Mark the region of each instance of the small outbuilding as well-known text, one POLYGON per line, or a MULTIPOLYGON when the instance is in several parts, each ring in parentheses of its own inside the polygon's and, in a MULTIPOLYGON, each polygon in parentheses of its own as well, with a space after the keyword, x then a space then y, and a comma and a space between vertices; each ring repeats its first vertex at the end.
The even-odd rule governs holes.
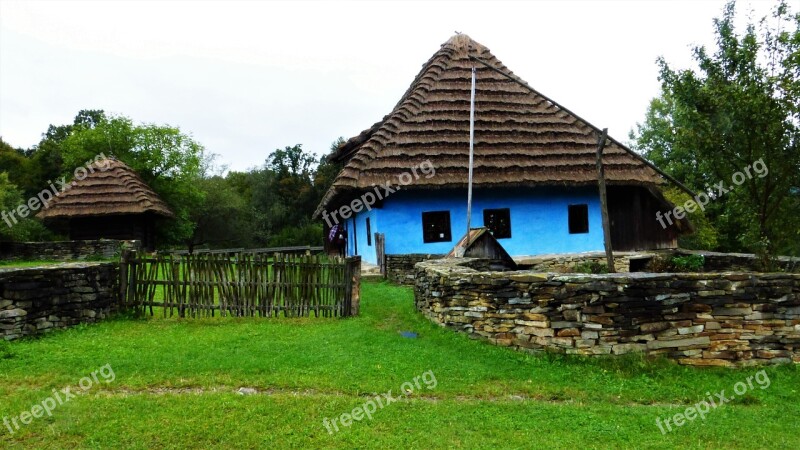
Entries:
POLYGON ((94 165, 84 178, 72 181, 66 190, 53 199, 37 216, 49 226, 67 230, 71 240, 109 239, 140 240, 143 248, 150 250, 154 249, 157 222, 161 219, 175 217, 173 213, 166 204, 142 179, 138 174, 123 162, 113 159, 108 159, 94 165))
POLYGON ((489 261, 489 268, 492 270, 514 270, 518 267, 512 258, 498 241, 493 236, 488 227, 480 227, 478 228, 472 228, 460 239, 456 245, 445 257, 463 257, 484 259, 489 261))

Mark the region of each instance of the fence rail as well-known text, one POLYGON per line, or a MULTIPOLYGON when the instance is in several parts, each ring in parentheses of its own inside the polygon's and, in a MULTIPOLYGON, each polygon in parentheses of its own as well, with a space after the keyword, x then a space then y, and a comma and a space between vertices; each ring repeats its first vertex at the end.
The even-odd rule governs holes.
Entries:
POLYGON ((165 316, 196 317, 230 316, 237 317, 249 316, 272 317, 282 314, 288 317, 320 316, 327 317, 358 315, 360 302, 360 257, 344 258, 330 258, 324 255, 299 255, 251 251, 219 251, 188 254, 175 253, 150 256, 129 252, 123 255, 121 274, 121 297, 126 308, 153 316, 157 310, 165 316))

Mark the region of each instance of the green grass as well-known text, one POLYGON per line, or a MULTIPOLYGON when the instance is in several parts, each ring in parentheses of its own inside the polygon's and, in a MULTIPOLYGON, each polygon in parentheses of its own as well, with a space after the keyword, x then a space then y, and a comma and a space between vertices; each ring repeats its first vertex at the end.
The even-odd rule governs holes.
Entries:
POLYGON ((90 263, 95 262, 112 262, 117 260, 115 259, 101 258, 89 258, 79 261, 68 261, 70 262, 51 260, 28 260, 24 261, 10 260, 0 260, 0 269, 19 268, 24 268, 46 266, 71 263, 82 262, 90 263))
POLYGON ((0 346, 0 416, 16 416, 49 396, 53 388, 75 387, 80 379, 106 364, 113 366, 115 381, 90 390, 11 435, 0 423, 0 448, 362 448, 676 448, 800 448, 800 370, 796 365, 766 368, 771 385, 764 390, 758 388, 671 433, 662 436, 654 419, 668 417, 705 398, 707 393, 732 392, 734 384, 761 370, 698 369, 633 357, 614 359, 581 359, 549 354, 531 355, 490 345, 433 325, 414 311, 412 289, 380 283, 363 283, 361 317, 344 319, 232 319, 117 319, 0 346), (349 412, 376 394, 391 390, 397 395, 400 385, 429 370, 436 376, 436 388, 420 390, 337 433, 328 434, 321 420, 349 412), (245 396, 235 393, 241 387, 254 387, 259 393, 245 396), (401 330, 419 333, 415 340, 402 337, 401 330))
POLYGON ((59 264, 62 262, 54 261, 48 261, 44 260, 36 261, 26 261, 4 260, 0 260, 0 269, 15 268, 36 267, 50 265, 59 264))

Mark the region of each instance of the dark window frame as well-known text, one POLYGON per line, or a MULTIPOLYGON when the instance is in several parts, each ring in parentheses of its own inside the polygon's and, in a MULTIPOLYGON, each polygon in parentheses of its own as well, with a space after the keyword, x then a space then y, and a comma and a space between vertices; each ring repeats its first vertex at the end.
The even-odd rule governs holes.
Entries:
POLYGON ((444 211, 430 211, 422 212, 422 221, 423 243, 451 242, 452 238, 450 216, 450 210, 444 211))
POLYGON ((510 208, 492 208, 483 210, 483 222, 485 227, 489 228, 490 231, 495 239, 508 239, 512 237, 512 229, 510 213, 510 208), (493 214, 500 218, 502 223, 502 218, 505 217, 507 226, 505 231, 493 224, 489 224, 490 220, 486 220, 493 214))
POLYGON ((568 207, 568 228, 569 234, 585 234, 589 233, 589 221, 588 204, 570 204, 568 207))
POLYGON ((371 227, 370 219, 368 216, 365 221, 366 225, 367 241, 367 246, 372 246, 371 227))

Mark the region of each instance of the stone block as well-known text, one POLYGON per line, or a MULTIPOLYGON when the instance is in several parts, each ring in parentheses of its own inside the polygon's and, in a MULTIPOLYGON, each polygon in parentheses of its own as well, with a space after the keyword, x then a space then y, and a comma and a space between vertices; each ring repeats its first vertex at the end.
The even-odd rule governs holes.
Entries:
POLYGON ((572 337, 579 336, 581 335, 581 331, 577 328, 563 328, 565 329, 560 329, 557 334, 557 336, 562 337, 572 337))
POLYGON ((613 354, 621 354, 633 352, 642 352, 646 350, 647 346, 646 344, 630 343, 626 343, 620 344, 613 345, 612 350, 613 354))
POLYGON ((0 319, 7 319, 11 318, 24 317, 29 313, 27 311, 19 308, 14 308, 16 309, 12 309, 0 311, 0 319))
POLYGON ((653 322, 649 323, 645 323, 641 324, 640 329, 643 333, 650 333, 662 331, 670 328, 670 324, 667 322, 653 322))
POLYGON ((654 340, 647 343, 647 348, 652 350, 666 348, 674 348, 706 345, 710 344, 710 339, 706 336, 702 336, 702 337, 686 338, 667 340, 661 339, 654 340))
POLYGON ((683 335, 690 334, 694 334, 702 332, 704 328, 705 327, 701 324, 702 325, 698 325, 687 327, 681 327, 677 329, 678 333, 678 334, 683 335))

